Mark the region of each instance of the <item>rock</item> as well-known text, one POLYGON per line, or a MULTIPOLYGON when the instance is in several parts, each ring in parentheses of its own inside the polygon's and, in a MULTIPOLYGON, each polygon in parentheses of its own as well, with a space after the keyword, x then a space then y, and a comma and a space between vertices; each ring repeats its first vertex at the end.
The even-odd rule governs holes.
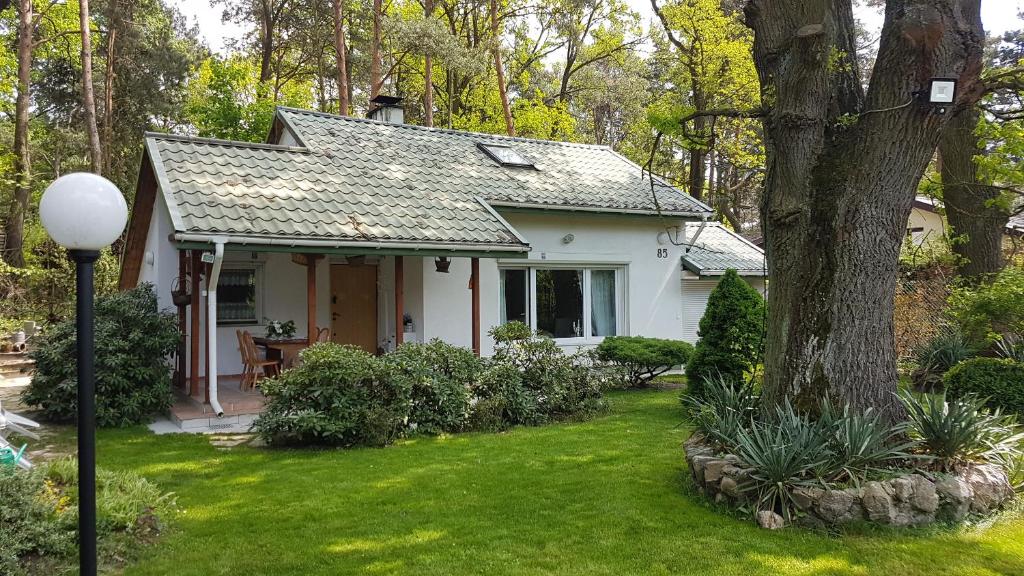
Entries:
POLYGON ((855 512, 854 507, 856 500, 855 496, 848 492, 843 490, 827 490, 817 501, 817 511, 819 516, 828 524, 837 524, 849 521, 858 516, 859 508, 859 504, 855 512))
POLYGON ((971 512, 984 513, 996 509, 1015 495, 1005 473, 1001 467, 991 464, 972 465, 962 477, 968 483, 973 491, 973 498, 970 505, 971 512))
POLYGON ((725 460, 713 459, 708 461, 704 465, 704 479, 707 484, 716 484, 723 478, 723 469, 730 463, 725 460))
POLYGON ((946 476, 939 480, 935 486, 939 501, 940 510, 945 517, 957 521, 963 519, 968 513, 974 495, 972 487, 966 480, 956 476, 946 476))
POLYGON ((785 524, 783 517, 772 511, 762 510, 757 512, 756 516, 756 520, 759 526, 764 529, 775 530, 783 528, 785 524))
POLYGON ((704 467, 707 462, 715 460, 712 456, 696 455, 690 461, 690 465, 692 474, 697 485, 702 487, 704 483, 704 467))
POLYGON ((805 511, 812 510, 815 504, 824 492, 823 489, 811 487, 797 487, 791 493, 793 502, 800 510, 805 511))
POLYGON ((727 462, 735 466, 738 466, 742 464, 742 460, 737 456, 733 454, 728 454, 723 457, 727 462))
POLYGON ((729 476, 722 477, 722 479, 719 486, 720 492, 731 498, 738 498, 740 494, 736 480, 729 476))
POLYGON ((908 480, 912 487, 912 493, 909 500, 910 504, 917 510, 930 514, 934 513, 938 509, 939 499, 936 490, 936 485, 923 476, 917 474, 913 474, 905 478, 899 480, 908 480))
POLYGON ((914 489, 912 480, 908 477, 899 477, 888 481, 892 488, 894 497, 901 502, 907 502, 911 500, 913 496, 914 489))
POLYGON ((865 512, 870 520, 880 523, 891 523, 895 515, 895 508, 892 499, 881 482, 872 481, 865 484, 861 501, 865 512))

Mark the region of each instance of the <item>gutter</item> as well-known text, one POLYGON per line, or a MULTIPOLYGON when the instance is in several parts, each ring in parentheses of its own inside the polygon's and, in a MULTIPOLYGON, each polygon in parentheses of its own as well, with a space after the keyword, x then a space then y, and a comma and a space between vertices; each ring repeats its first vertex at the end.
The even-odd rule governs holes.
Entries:
POLYGON ((209 387, 209 401, 219 419, 224 416, 224 411, 219 403, 218 394, 217 351, 217 286, 224 256, 225 238, 214 238, 214 261, 211 273, 207 280, 207 305, 208 309, 207 320, 208 356, 209 374, 207 374, 207 380, 209 387))
POLYGON ((487 244, 464 244, 456 246, 450 244, 423 242, 342 241, 332 240, 298 239, 288 239, 246 236, 231 236, 175 232, 172 237, 179 242, 193 242, 210 244, 225 243, 292 247, 297 246, 321 248, 395 249, 422 250, 449 250, 454 251, 467 250, 486 252, 522 253, 531 251, 529 246, 510 245, 506 246, 487 244))

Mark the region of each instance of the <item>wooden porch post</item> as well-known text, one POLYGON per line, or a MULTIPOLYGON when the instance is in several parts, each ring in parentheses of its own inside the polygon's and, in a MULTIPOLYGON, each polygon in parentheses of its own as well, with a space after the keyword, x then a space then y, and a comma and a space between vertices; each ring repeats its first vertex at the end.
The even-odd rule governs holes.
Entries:
POLYGON ((317 335, 316 314, 316 301, 317 297, 316 282, 316 272, 317 262, 320 256, 306 253, 307 285, 307 342, 311 345, 315 343, 317 335))
POLYGON ((474 354, 479 357, 481 353, 480 312, 480 289, 479 266, 479 259, 475 257, 471 259, 471 287, 472 291, 471 295, 472 305, 472 345, 474 354))
MULTIPOLYGON (((186 352, 186 331, 187 317, 186 306, 178 306, 178 319, 179 339, 177 348, 176 369, 174 385, 179 388, 186 389, 186 360, 185 356, 186 352)), ((183 250, 178 250, 178 290, 184 291, 187 290, 186 282, 187 268, 187 263, 186 252, 183 250)))
POLYGON ((395 343, 397 347, 402 345, 404 341, 404 256, 395 256, 395 308, 396 330, 395 343))
POLYGON ((202 266, 200 252, 192 249, 191 254, 192 258, 191 265, 191 327, 189 336, 190 342, 190 381, 189 392, 191 396, 198 396, 199 390, 200 322, 200 271, 202 266))

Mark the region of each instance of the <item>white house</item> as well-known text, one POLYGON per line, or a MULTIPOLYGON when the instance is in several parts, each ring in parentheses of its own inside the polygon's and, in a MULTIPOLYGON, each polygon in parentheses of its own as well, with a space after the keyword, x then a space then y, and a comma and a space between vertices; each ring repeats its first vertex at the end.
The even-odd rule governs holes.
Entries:
MULTIPOLYGON (((438 339, 491 354, 490 327, 521 319, 566 347, 593 345, 610 335, 640 335, 693 341, 710 290, 727 268, 737 269, 762 291, 765 266, 761 250, 711 219, 712 209, 655 177, 607 147, 470 133, 278 108, 268 145, 148 133, 120 280, 122 289, 144 282, 154 283, 162 306, 178 308, 183 341, 177 373, 196 396, 206 374, 235 375, 242 369, 234 331, 241 328, 262 335, 265 319, 296 321, 298 334, 311 340, 318 327, 330 327, 332 340, 378 352, 405 342, 438 339)), ((374 116, 401 120, 394 100, 384 99, 374 116)), ((210 391, 216 407, 216 376, 210 391)))

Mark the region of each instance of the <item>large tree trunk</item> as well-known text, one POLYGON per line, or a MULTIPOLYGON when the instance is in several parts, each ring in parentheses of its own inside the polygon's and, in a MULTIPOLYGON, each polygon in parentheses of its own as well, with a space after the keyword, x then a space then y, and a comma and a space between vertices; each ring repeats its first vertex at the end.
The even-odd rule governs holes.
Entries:
POLYGON ((500 28, 498 20, 497 0, 490 0, 490 24, 493 46, 494 63, 497 77, 498 89, 503 111, 507 134, 514 137, 516 134, 509 102, 501 54, 501 41, 500 28))
POLYGON ((261 84, 268 82, 273 76, 272 64, 273 60, 274 48, 275 8, 271 0, 261 0, 260 8, 261 12, 260 25, 260 75, 259 79, 261 84))
POLYGON ((25 263, 23 251, 24 245, 24 226, 25 216, 28 209, 31 183, 31 167, 29 151, 29 96, 31 73, 33 41, 33 11, 32 0, 19 0, 18 9, 18 37, 17 46, 18 74, 15 119, 14 150, 14 195, 5 225, 5 243, 4 260, 9 264, 16 267, 23 267, 25 263))
POLYGON ((85 127, 87 136, 91 171, 97 174, 101 173, 103 160, 97 123, 92 68, 91 25, 88 0, 79 0, 81 43, 82 89, 82 97, 85 127))
POLYGON ((941 178, 946 216, 955 240, 951 248, 962 260, 958 266, 961 276, 976 278, 999 271, 1003 268, 1002 240, 1004 229, 1008 220, 1008 214, 996 205, 989 205, 990 201, 999 197, 1000 189, 979 182, 977 165, 974 158, 983 152, 974 131, 977 127, 980 119, 980 111, 975 105, 963 110, 950 120, 939 145, 941 178))
POLYGON ((379 94, 382 82, 381 75, 381 46, 382 40, 381 36, 382 16, 382 0, 373 0, 373 16, 372 35, 371 58, 370 81, 370 98, 371 100, 379 94))
MULTIPOLYGON (((433 114, 433 96, 432 73, 432 58, 429 54, 424 57, 424 93, 423 97, 424 115, 424 125, 428 127, 433 127, 434 123, 433 114)), ((433 0, 425 0, 424 4, 425 18, 431 19, 434 7, 433 0)))
POLYGON ((878 55, 866 98, 858 79, 851 0, 750 0, 745 9, 747 23, 754 31, 754 57, 768 111, 764 120, 767 166, 762 215, 769 265, 768 332, 766 340, 764 396, 769 405, 788 398, 800 409, 815 413, 823 400, 850 404, 856 411, 873 407, 891 419, 903 414, 894 394, 897 388, 893 311, 898 256, 918 182, 932 156, 948 117, 914 96, 935 76, 958 76, 962 87, 969 90, 979 78, 983 40, 977 0, 888 0, 878 55))
POLYGON ((334 0, 334 20, 335 42, 338 90, 339 115, 349 115, 349 96, 347 62, 347 52, 345 39, 344 24, 343 0, 334 0))

